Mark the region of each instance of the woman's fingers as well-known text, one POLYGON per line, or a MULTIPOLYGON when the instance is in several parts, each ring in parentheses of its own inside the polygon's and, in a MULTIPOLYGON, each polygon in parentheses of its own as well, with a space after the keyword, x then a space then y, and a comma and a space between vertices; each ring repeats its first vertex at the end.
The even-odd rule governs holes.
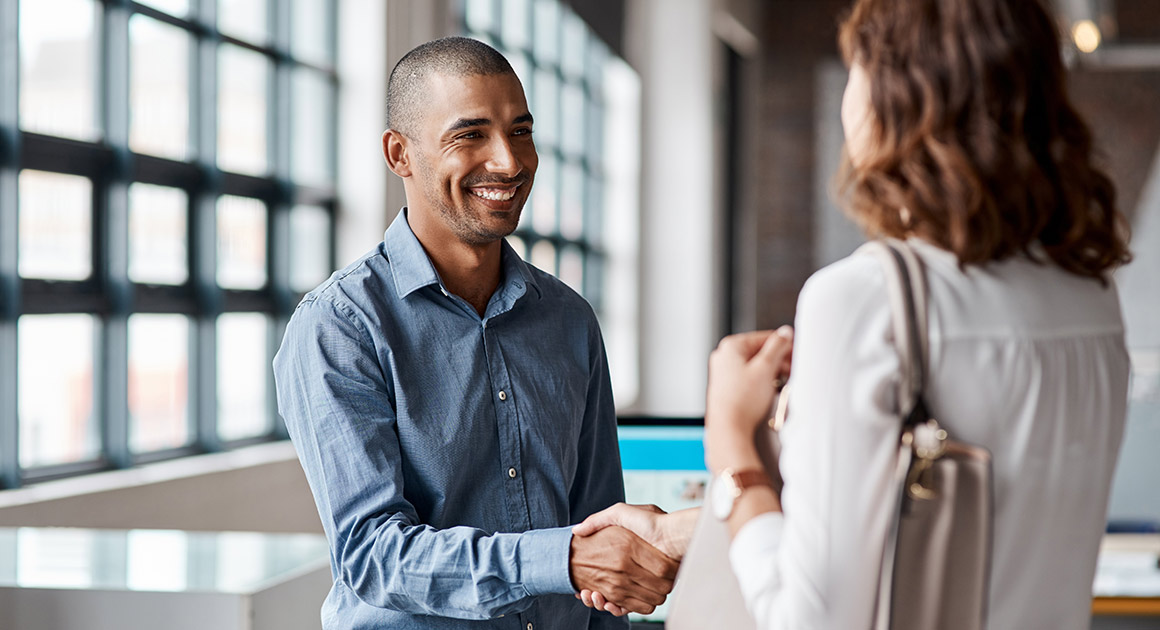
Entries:
POLYGON ((606 601, 602 595, 598 592, 594 592, 592 595, 593 602, 598 610, 603 610, 618 617, 626 615, 629 611, 613 603, 606 601))

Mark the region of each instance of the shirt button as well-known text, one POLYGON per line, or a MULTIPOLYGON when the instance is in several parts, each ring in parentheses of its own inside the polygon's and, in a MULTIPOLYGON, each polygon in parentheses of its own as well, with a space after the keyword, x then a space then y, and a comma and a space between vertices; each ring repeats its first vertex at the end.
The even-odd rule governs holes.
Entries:
POLYGON ((508 476, 513 479, 516 478, 517 474, 517 470, 513 467, 512 467, 508 469, 508 476))
POLYGON ((505 391, 504 390, 500 390, 498 394, 499 399, 502 401, 506 401, 507 397, 507 395, 505 391))
POLYGON ((527 630, 533 630, 533 625, 530 621, 528 624, 527 622, 527 630))

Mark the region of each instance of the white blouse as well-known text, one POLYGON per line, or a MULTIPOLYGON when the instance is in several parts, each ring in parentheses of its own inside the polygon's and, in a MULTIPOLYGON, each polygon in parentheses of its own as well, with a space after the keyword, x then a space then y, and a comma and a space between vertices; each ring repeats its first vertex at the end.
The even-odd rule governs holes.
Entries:
MULTIPOLYGON (((993 453, 995 521, 988 619, 991 629, 1088 629, 1093 575, 1125 419, 1129 363, 1116 288, 1020 258, 962 272, 952 254, 922 241, 911 240, 927 267, 930 290, 930 378, 926 396, 932 414, 953 437, 988 448, 993 453)), ((797 308, 790 416, 783 430, 780 469, 785 482, 782 514, 765 514, 746 524, 732 543, 730 556, 748 605, 762 628, 795 629, 870 628, 878 569, 888 517, 886 508, 899 423, 896 396, 899 362, 893 345, 884 269, 873 255, 856 254, 814 273, 801 292, 797 308)))

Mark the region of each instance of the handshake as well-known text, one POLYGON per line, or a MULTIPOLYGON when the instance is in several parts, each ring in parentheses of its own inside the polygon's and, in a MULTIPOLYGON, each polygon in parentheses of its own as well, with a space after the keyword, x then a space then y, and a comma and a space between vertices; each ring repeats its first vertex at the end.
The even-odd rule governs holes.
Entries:
POLYGON ((631 612, 648 614, 661 604, 672 589, 678 567, 688 545, 700 508, 687 509, 669 514, 652 505, 638 506, 619 503, 589 517, 574 527, 571 548, 571 577, 579 598, 587 606, 621 616, 631 612))

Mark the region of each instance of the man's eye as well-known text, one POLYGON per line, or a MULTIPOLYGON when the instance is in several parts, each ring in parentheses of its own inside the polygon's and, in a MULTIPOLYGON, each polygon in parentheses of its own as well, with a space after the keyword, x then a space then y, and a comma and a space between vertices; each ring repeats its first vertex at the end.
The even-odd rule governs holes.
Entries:
POLYGON ((477 139, 482 137, 482 134, 476 131, 472 131, 463 134, 458 137, 461 139, 477 139))
POLYGON ((512 135, 532 135, 532 128, 519 128, 514 131, 512 135))

